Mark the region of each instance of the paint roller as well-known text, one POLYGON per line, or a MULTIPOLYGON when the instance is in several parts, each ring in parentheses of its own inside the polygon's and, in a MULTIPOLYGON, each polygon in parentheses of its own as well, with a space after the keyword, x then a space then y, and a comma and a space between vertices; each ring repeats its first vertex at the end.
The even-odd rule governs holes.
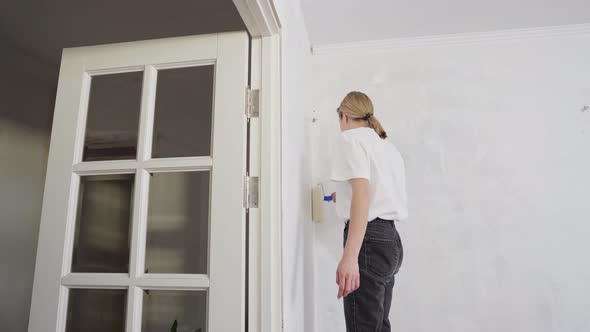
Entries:
POLYGON ((324 202, 329 202, 333 200, 332 195, 324 195, 323 185, 319 184, 312 189, 312 222, 323 222, 323 212, 324 202))

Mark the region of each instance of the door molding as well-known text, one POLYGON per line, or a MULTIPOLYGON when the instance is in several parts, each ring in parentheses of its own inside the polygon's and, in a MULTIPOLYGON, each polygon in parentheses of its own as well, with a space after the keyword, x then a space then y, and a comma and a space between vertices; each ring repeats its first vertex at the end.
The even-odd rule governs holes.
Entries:
POLYGON ((272 0, 233 0, 252 38, 251 49, 251 89, 260 89, 260 118, 251 118, 250 165, 250 176, 258 176, 260 180, 259 195, 259 208, 249 209, 248 260, 249 267, 248 290, 248 323, 249 331, 274 332, 283 330, 282 287, 282 254, 281 165, 281 54, 280 20, 272 0))
POLYGON ((260 90, 260 117, 251 119, 250 164, 250 175, 260 177, 259 194, 259 209, 249 209, 249 264, 248 301, 249 331, 271 332, 282 331, 283 312, 282 307, 282 246, 281 175, 281 105, 280 36, 275 34, 271 36, 253 38, 251 46, 251 88, 260 90))
POLYGON ((233 1, 251 36, 255 38, 258 37, 265 37, 270 36, 279 32, 281 25, 272 0, 234 0, 233 1))

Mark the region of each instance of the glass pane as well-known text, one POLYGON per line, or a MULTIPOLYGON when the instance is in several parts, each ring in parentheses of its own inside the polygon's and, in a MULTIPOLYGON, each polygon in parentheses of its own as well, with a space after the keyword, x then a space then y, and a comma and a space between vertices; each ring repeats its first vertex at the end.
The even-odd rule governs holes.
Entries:
POLYGON ((66 327, 66 332, 125 332, 125 320, 127 300, 127 290, 97 289, 69 289, 69 300, 66 327))
POLYGON ((162 70, 158 71, 154 124, 153 148, 152 153, 152 158, 199 156, 210 156, 211 145, 212 123, 213 88, 214 65, 162 70))
POLYGON ((197 172, 167 173, 152 173, 149 194, 146 253, 146 261, 145 266, 148 273, 172 273, 207 274, 208 268, 209 196, 210 173, 205 171, 197 172))
POLYGON ((141 99, 143 72, 125 73, 93 76, 91 82, 83 157, 83 161, 135 159, 137 147, 139 119, 141 99))
POLYGON ((81 176, 75 231, 74 248, 72 260, 72 272, 87 272, 124 273, 128 272, 130 237, 130 222, 132 214, 132 203, 134 187, 134 174, 124 174, 122 175, 81 176))
POLYGON ((179 332, 207 332, 207 293, 204 291, 175 291, 145 290, 143 299, 142 332, 178 331, 179 332))

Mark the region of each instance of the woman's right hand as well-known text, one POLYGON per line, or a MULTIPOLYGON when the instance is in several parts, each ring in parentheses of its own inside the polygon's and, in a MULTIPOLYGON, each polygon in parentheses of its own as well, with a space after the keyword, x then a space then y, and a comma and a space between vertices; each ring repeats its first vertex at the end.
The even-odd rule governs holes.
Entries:
POLYGON ((353 257, 343 256, 338 266, 336 274, 336 282, 339 287, 337 298, 339 299, 348 295, 360 287, 360 277, 358 259, 354 259, 353 257))

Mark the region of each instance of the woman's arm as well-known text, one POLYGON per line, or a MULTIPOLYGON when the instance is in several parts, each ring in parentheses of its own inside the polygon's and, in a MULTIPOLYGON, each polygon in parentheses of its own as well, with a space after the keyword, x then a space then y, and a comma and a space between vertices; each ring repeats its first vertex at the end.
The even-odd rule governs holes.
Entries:
POLYGON ((351 210, 348 234, 343 256, 338 267, 336 281, 339 286, 338 298, 346 296, 360 286, 360 280, 358 262, 358 257, 366 231, 368 220, 369 196, 369 183, 367 179, 361 178, 350 179, 352 190, 351 210))
POLYGON ((343 256, 358 259, 359 252, 364 238, 368 222, 369 194, 369 184, 368 179, 358 178, 350 180, 352 187, 352 195, 350 217, 351 215, 349 226, 348 237, 343 256))

